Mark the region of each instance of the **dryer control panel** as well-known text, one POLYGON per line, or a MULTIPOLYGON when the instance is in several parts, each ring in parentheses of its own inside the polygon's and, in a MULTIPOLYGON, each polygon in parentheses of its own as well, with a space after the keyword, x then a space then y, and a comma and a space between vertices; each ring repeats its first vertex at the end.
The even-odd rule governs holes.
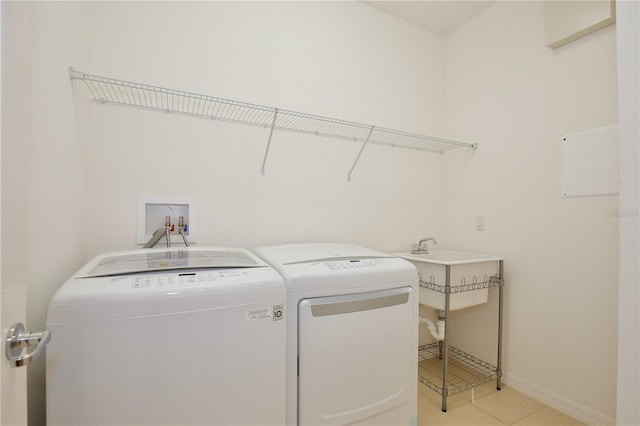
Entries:
POLYGON ((389 263, 389 259, 385 258, 379 259, 357 259, 336 261, 322 262, 326 269, 333 270, 339 270, 358 269, 374 267, 384 263, 389 263))

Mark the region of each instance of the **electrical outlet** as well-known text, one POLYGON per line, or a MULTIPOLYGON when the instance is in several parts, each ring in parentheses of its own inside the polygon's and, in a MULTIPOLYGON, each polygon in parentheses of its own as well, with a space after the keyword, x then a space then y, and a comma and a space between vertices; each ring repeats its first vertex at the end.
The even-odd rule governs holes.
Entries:
MULTIPOLYGON (((185 233, 190 243, 196 242, 196 212, 195 199, 187 197, 165 197, 139 196, 137 210, 137 227, 136 244, 146 244, 151 238, 154 232, 159 228, 164 228, 167 218, 170 222, 171 234, 171 243, 180 244, 184 243, 178 232, 178 228, 180 217, 183 217, 185 228, 185 233)), ((157 244, 165 244, 164 240, 160 240, 157 244)))

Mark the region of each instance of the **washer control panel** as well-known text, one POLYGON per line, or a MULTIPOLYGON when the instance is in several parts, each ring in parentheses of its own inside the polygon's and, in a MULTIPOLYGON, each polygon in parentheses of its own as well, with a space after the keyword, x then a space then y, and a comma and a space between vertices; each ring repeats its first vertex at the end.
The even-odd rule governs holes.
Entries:
POLYGON ((147 288, 151 287, 160 288, 176 288, 218 283, 231 283, 237 281, 245 281, 247 277, 246 271, 230 270, 224 270, 220 271, 181 272, 169 274, 155 274, 111 277, 111 283, 127 284, 133 288, 147 288))

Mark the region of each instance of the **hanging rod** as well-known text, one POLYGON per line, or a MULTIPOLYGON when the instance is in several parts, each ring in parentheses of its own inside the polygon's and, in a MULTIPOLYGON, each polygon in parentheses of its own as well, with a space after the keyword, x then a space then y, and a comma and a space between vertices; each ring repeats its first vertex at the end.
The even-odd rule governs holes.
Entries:
POLYGON ((87 74, 70 68, 69 73, 70 78, 83 81, 94 101, 199 117, 270 128, 269 137, 262 164, 261 172, 265 175, 265 167, 274 130, 280 130, 364 142, 347 176, 348 181, 366 145, 377 144, 420 151, 443 153, 449 150, 459 148, 475 148, 479 145, 374 126, 349 121, 243 102, 161 87, 87 74))

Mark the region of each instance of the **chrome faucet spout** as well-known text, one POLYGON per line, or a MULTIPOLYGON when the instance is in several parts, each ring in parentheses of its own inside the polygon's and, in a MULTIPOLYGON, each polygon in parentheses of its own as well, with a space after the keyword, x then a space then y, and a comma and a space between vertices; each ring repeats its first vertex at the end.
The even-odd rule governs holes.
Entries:
POLYGON ((435 238, 433 237, 426 237, 428 238, 421 239, 418 244, 418 247, 421 248, 423 243, 430 241, 431 241, 435 244, 433 245, 437 245, 437 242, 435 238))
POLYGON ((426 244, 428 241, 432 241, 434 245, 437 245, 437 240, 433 237, 427 237, 420 240, 416 246, 415 244, 413 249, 411 253, 414 254, 428 254, 428 248, 426 244))

